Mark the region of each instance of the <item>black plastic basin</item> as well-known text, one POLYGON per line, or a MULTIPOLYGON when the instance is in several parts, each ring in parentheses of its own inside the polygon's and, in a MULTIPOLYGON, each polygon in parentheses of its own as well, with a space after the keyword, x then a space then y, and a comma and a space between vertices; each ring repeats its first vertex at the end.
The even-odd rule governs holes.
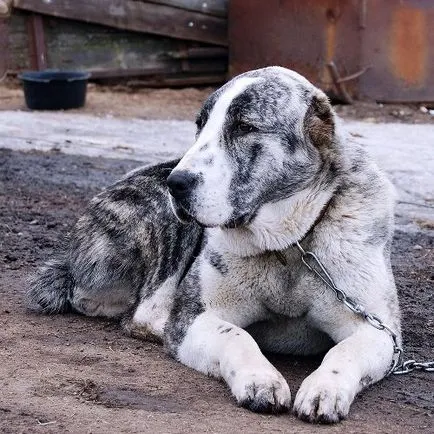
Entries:
POLYGON ((87 81, 91 73, 83 72, 74 72, 64 71, 60 72, 52 71, 33 71, 22 73, 19 77, 23 82, 26 105, 31 109, 38 110, 50 110, 69 109, 82 107, 85 103, 86 95, 87 81))

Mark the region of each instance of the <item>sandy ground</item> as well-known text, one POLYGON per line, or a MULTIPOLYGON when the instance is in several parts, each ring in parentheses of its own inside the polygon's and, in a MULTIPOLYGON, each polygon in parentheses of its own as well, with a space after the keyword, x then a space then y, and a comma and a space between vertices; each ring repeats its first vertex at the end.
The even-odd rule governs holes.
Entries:
MULTIPOLYGON (((89 84, 87 94, 85 107, 68 112, 73 113, 93 114, 99 116, 112 116, 124 118, 151 119, 181 119, 190 120, 194 119, 202 103, 213 89, 209 87, 201 88, 165 89, 141 89, 133 90, 125 86, 109 87, 98 86, 94 84, 89 84)), ((0 110, 28 110, 25 104, 22 88, 17 81, 9 81, 0 85, 0 110)))
MULTIPOLYGON (((69 112, 93 114, 100 116, 112 116, 124 118, 151 119, 157 119, 166 120, 170 119, 187 120, 193 121, 202 103, 214 88, 210 87, 196 88, 167 89, 133 88, 126 85, 102 86, 91 82, 88 86, 86 107, 69 112)), ((339 105, 335 106, 336 111, 345 118, 362 120, 373 123, 384 122, 394 122, 418 124, 423 123, 434 123, 434 105, 428 106, 417 104, 400 105, 396 104, 378 104, 370 102, 357 102, 352 105, 339 105)), ((17 79, 9 78, 0 84, 0 110, 27 110, 21 85, 17 79)))
MULTIPOLYGON (((297 420, 291 415, 271 416, 254 414, 236 406, 225 385, 180 365, 166 356, 160 346, 124 336, 116 323, 73 315, 48 317, 31 314, 26 310, 23 298, 26 278, 55 248, 59 236, 71 226, 83 210, 88 199, 106 185, 141 163, 131 160, 64 154, 59 146, 45 152, 27 150, 35 144, 29 143, 26 152, 0 148, 0 431, 7 433, 93 433, 124 432, 193 433, 204 432, 227 433, 291 432, 298 433, 326 432, 347 433, 432 433, 434 408, 433 374, 418 372, 405 376, 392 376, 362 393, 353 405, 349 419, 336 426, 311 426, 297 420)), ((404 341, 408 358, 433 359, 432 346, 434 339, 432 272, 434 240, 429 214, 423 214, 423 222, 416 222, 422 208, 430 210, 432 188, 426 185, 431 161, 428 156, 416 160, 410 156, 420 151, 416 148, 398 157, 404 163, 390 172, 401 191, 420 205, 409 209, 402 204, 393 250, 393 265, 402 304, 404 341), (421 170, 424 176, 415 183, 412 176, 421 170), (405 185, 406 176, 413 180, 405 185)), ((270 359, 287 379, 294 395, 303 379, 321 362, 319 358, 299 358, 270 355, 270 359)), ((161 115, 146 115, 150 119, 186 119, 187 107, 194 111, 202 94, 187 101, 189 92, 180 95, 184 105, 182 110, 171 106, 164 111, 167 100, 163 97, 158 105, 161 115)), ((371 126, 364 124, 354 131, 355 138, 370 144, 371 126)), ((167 149, 158 157, 159 148, 150 148, 140 159, 149 163, 173 151, 167 149)), ((0 147, 16 147, 8 141, 17 137, 10 133, 0 137, 0 147)), ((95 113, 109 121, 113 113, 102 110, 95 113)), ((177 146, 185 146, 184 138, 178 137, 177 146)), ((42 133, 36 128, 33 133, 35 141, 42 133)), ((73 136, 65 140, 78 140, 73 136)))

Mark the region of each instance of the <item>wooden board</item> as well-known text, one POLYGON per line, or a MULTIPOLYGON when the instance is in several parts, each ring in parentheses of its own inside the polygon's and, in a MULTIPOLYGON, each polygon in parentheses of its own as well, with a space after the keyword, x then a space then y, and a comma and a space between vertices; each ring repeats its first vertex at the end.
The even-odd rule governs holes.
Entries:
MULTIPOLYGON (((227 70, 227 59, 224 48, 193 42, 188 42, 161 36, 126 31, 100 25, 54 17, 45 16, 43 22, 47 68, 65 70, 71 69, 91 71, 94 78, 149 76, 165 76, 169 74, 178 74, 180 79, 197 74, 196 83, 201 83, 200 76, 224 76, 227 70), (211 57, 206 56, 210 53, 211 57)), ((31 63, 31 40, 26 23, 31 20, 32 14, 15 10, 11 18, 9 41, 11 63, 10 68, 13 73, 34 68, 31 63)))
POLYGON ((21 9, 59 17, 100 24, 120 29, 136 31, 168 36, 176 38, 205 42, 221 45, 227 45, 227 22, 225 18, 217 17, 160 4, 129 0, 118 1, 110 0, 53 0, 46 2, 39 0, 15 0, 14 6, 21 9))
POLYGON ((8 39, 9 31, 8 20, 0 18, 0 82, 7 72, 9 61, 9 48, 8 39))
POLYGON ((8 67, 11 72, 19 72, 19 71, 32 69, 31 64, 31 53, 29 49, 29 40, 27 22, 28 14, 14 11, 9 20, 9 35, 8 39, 9 57, 8 67))
POLYGON ((228 5, 228 0, 137 0, 144 2, 153 3, 171 6, 176 7, 182 9, 189 10, 222 17, 227 17, 228 5))
POLYGON ((150 69, 161 67, 160 59, 164 57, 165 51, 176 50, 176 46, 171 39, 152 35, 144 35, 93 24, 57 18, 45 17, 45 32, 47 44, 47 55, 50 68, 69 69, 101 70, 108 69, 140 69, 146 66, 150 69))

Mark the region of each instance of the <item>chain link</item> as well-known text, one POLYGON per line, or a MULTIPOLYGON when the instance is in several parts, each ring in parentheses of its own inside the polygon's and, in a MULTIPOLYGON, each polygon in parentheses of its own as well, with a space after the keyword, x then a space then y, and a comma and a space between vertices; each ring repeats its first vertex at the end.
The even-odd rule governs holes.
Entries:
POLYGON ((434 372, 434 361, 432 362, 417 362, 414 360, 408 360, 404 362, 393 371, 393 374, 397 375, 406 374, 411 372, 415 370, 421 370, 427 372, 434 372))
POLYGON ((403 355, 403 350, 398 341, 398 337, 394 330, 387 325, 377 316, 366 311, 364 307, 348 296, 345 292, 338 288, 322 263, 314 253, 310 251, 305 251, 298 241, 296 245, 301 254, 301 259, 303 263, 307 268, 324 282, 326 286, 333 290, 338 300, 344 304, 349 310, 365 319, 370 325, 379 330, 385 331, 392 338, 394 352, 391 367, 387 375, 394 374, 398 375, 408 373, 417 370, 428 372, 434 372, 434 361, 426 362, 417 362, 413 360, 402 361, 403 355), (312 265, 315 264, 318 268, 312 265))

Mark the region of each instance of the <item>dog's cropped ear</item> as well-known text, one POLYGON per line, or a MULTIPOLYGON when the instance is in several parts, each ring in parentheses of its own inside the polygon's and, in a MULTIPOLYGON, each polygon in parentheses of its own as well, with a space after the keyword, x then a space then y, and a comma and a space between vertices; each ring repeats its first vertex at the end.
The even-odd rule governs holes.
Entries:
POLYGON ((304 128, 305 134, 307 134, 311 141, 318 149, 328 147, 333 141, 335 130, 335 123, 333 110, 327 97, 322 91, 317 91, 312 97, 304 119, 304 128))

